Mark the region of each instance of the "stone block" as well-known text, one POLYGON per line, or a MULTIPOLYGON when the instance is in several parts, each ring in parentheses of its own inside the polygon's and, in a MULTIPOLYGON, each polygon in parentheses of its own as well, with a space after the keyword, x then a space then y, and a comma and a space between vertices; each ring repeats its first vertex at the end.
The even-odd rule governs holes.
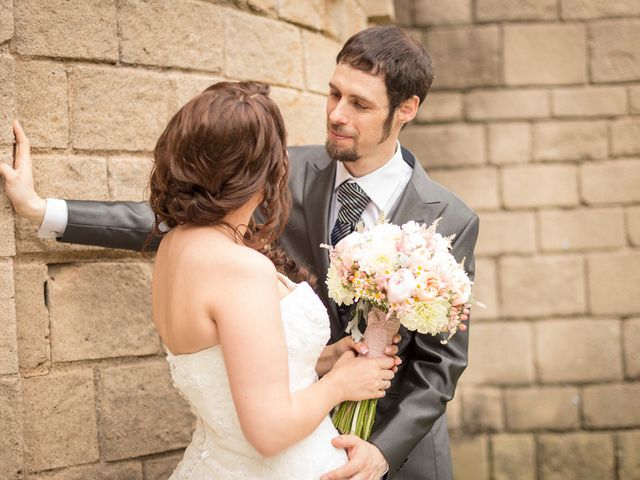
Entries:
POLYGON ((175 110, 175 100, 171 81, 165 75, 123 68, 83 67, 74 67, 70 74, 71 118, 71 139, 74 149, 85 149, 141 151, 152 151, 157 140, 175 110))
POLYGON ((587 383, 599 381, 622 380, 622 368, 620 338, 620 323, 616 320, 572 320, 554 320, 539 322, 535 325, 536 333, 536 348, 538 372, 540 380, 545 383, 569 382, 574 383, 587 383))
POLYGON ((125 356, 149 355, 160 352, 160 344, 151 319, 150 291, 151 279, 151 265, 143 263, 93 263, 50 266, 47 286, 51 327, 51 354, 54 362, 125 356))
POLYGON ((592 428, 613 428, 636 427, 640 426, 640 383, 626 383, 628 384, 604 385, 598 385, 586 386, 583 391, 583 411, 585 426, 592 428))
POLYGON ((223 64, 223 47, 224 41, 223 10, 218 6, 190 0, 178 2, 167 0, 160 0, 152 2, 141 2, 133 0, 126 0, 119 3, 119 20, 121 59, 122 63, 153 65, 220 72, 223 64))
POLYGON ((27 378, 23 380, 24 455, 26 464, 31 472, 98 461, 99 456, 97 436, 95 398, 93 372, 89 367, 54 373, 44 376, 27 378))
POLYGON ((400 143, 413 152, 427 170, 436 167, 458 167, 468 165, 481 165, 486 163, 484 130, 482 126, 476 125, 451 124, 451 125, 417 126, 412 126, 403 130, 400 136, 400 143))
MULTIPOLYGON (((590 64, 591 80, 595 82, 606 82, 631 81, 640 79, 640 53, 636 47, 640 42, 640 19, 609 20, 591 23, 589 27, 590 31, 590 64)), ((616 3, 635 3, 633 2, 612 2, 616 3)))
POLYGON ((325 113, 326 97, 315 94, 300 92, 288 89, 273 87, 271 96, 278 105, 286 125, 288 137, 287 143, 291 146, 311 144, 324 144, 326 140, 326 122, 325 113))
POLYGON ((634 119, 626 119, 624 120, 619 120, 611 123, 611 151, 612 155, 617 156, 640 154, 640 120, 634 119))
POLYGON ((528 20, 551 20, 557 18, 556 0, 479 0, 476 4, 476 18, 480 21, 528 20))
POLYGON ((47 156, 47 157, 33 157, 34 179, 35 189, 42 197, 67 198, 94 200, 107 200, 109 196, 107 181, 107 168, 105 159, 98 157, 69 157, 47 156))
POLYGON ((221 81, 225 81, 221 77, 210 75, 198 75, 181 73, 175 75, 173 78, 176 88, 176 95, 177 107, 183 107, 186 103, 197 95, 201 93, 210 86, 221 81))
POLYGON ((507 85, 549 85, 583 83, 587 81, 587 41, 586 26, 578 24, 533 24, 529 25, 508 25, 504 27, 504 69, 505 81, 507 85))
POLYGON ((640 114, 640 85, 636 86, 629 86, 629 109, 631 114, 640 114))
POLYGON ((444 2, 437 2, 426 0, 416 0, 414 4, 414 22, 416 26, 450 25, 453 24, 467 24, 472 23, 472 4, 471 0, 455 0, 444 2))
POLYGON ((581 191, 584 201, 588 204, 626 203, 640 202, 640 191, 637 187, 640 182, 640 160, 634 159, 625 160, 607 161, 590 164, 583 164, 580 168, 581 191))
POLYGON ((15 280, 15 295, 19 365, 23 368, 32 369, 44 363, 47 359, 48 313, 45 302, 46 265, 39 263, 18 262, 14 264, 15 280))
POLYGON ((488 437, 484 436, 466 437, 451 437, 451 452, 454 469, 453 473, 456 480, 489 480, 490 476, 489 453, 488 437))
POLYGON ((640 430, 635 430, 616 433, 617 447, 618 478, 621 480, 640 480, 640 430))
POLYGON ((112 61, 118 61, 118 26, 115 0, 54 0, 43 2, 39 0, 14 0, 14 14, 15 32, 13 40, 14 47, 19 54, 53 57, 79 58, 112 61), (69 41, 71 32, 74 41, 69 41))
POLYGON ((429 174, 432 178, 463 199, 467 205, 476 210, 481 210, 485 209, 494 210, 499 208, 498 187, 498 177, 496 169, 489 167, 481 168, 462 168, 453 170, 449 169, 438 170, 430 169, 429 174))
POLYGON ((469 120, 505 120, 539 118, 549 117, 551 112, 549 94, 546 90, 529 89, 525 90, 477 90, 465 95, 465 107, 469 120))
POLYGON ((14 33, 13 12, 13 0, 0 0, 0 44, 12 38, 14 33))
POLYGON ((115 464, 98 464, 74 467, 53 472, 47 472, 29 476, 27 480, 85 480, 89 479, 100 480, 142 480, 143 476, 142 465, 138 462, 123 462, 115 464))
POLYGON ((535 440, 532 435, 508 434, 499 434, 493 436, 491 440, 492 451, 493 477, 496 480, 536 480, 536 449, 535 440))
POLYGON ((330 34, 330 35, 344 42, 352 35, 368 27, 368 20, 362 5, 358 0, 326 0, 326 11, 332 13, 326 17, 325 28, 330 34))
POLYGON ((569 122, 544 122, 535 124, 533 131, 533 156, 534 160, 551 161, 563 161, 607 158, 608 153, 608 146, 607 125, 604 121, 592 122, 571 121, 569 122))
POLYGON ((341 46, 335 41, 323 35, 306 31, 302 31, 302 37, 304 56, 304 68, 306 85, 309 90, 326 95, 329 89, 328 83, 336 67, 336 58, 341 46))
POLYGON ((485 212, 480 214, 481 222, 481 227, 476 248, 476 254, 494 256, 512 253, 533 253, 536 248, 535 215, 531 212, 485 212))
POLYGON ((497 26, 487 26, 471 27, 446 27, 429 30, 425 35, 425 44, 433 59, 437 73, 433 88, 440 89, 453 89, 497 85, 501 83, 500 46, 500 33, 497 26))
POLYGON ((504 317, 542 317, 554 315, 567 315, 584 313, 586 309, 585 278, 584 262, 582 258, 574 256, 539 256, 535 257, 502 257, 499 264, 500 268, 501 297, 504 317))
POLYGON ((636 246, 640 245, 640 206, 636 207, 629 207, 626 211, 626 225, 628 237, 632 245, 636 246))
POLYGON ((506 419, 508 429, 518 431, 528 431, 540 429, 545 430, 572 430, 580 427, 580 420, 578 411, 579 399, 580 399, 578 389, 573 387, 535 387, 520 389, 510 389, 505 391, 506 419))
POLYGON ((635 378, 640 377, 640 318, 636 318, 623 321, 623 333, 622 333, 624 357, 625 372, 628 377, 635 378))
POLYGON ((497 277, 497 269, 494 260, 490 259, 476 258, 476 268, 473 291, 476 298, 486 305, 486 309, 476 306, 472 308, 472 321, 475 322, 480 320, 495 319, 499 316, 500 308, 499 303, 497 277))
POLYGON ((12 260, 4 260, 0 262, 0 303, 2 306, 0 309, 0 374, 13 374, 18 373, 18 352, 16 326, 16 310, 15 306, 14 273, 12 260))
POLYGON ((254 80, 300 88, 304 88, 304 72, 302 40, 300 30, 291 25, 273 20, 229 10, 225 17, 225 74, 233 78, 254 80))
POLYGON ((463 110, 462 99, 462 95, 458 93, 440 92, 436 91, 428 94, 425 100, 420 107, 416 117, 416 121, 427 123, 431 122, 450 121, 461 120, 463 110))
POLYGON ((170 477, 171 474, 182 458, 182 454, 173 454, 173 455, 158 457, 160 458, 155 458, 145 461, 143 465, 144 476, 145 480, 164 480, 170 477))
POLYGON ((0 436, 0 471, 9 479, 20 478, 23 467, 22 402, 22 391, 20 378, 17 375, 13 377, 6 377, 0 378, 0 409, 3 413, 0 416, 0 431, 3 433, 0 436))
POLYGON ((572 165, 536 165, 526 166, 518 166, 506 167, 501 170, 503 205, 508 208, 550 207, 557 206, 562 207, 578 205, 578 169, 572 165))
POLYGON ((101 400, 99 407, 101 451, 107 461, 112 461, 174 450, 185 447, 190 440, 193 427, 193 419, 187 403, 173 386, 170 377, 169 367, 164 360, 159 359, 151 362, 132 365, 101 368, 99 374, 99 393, 101 400))
POLYGON ((310 27, 315 30, 322 30, 323 19, 327 13, 325 0, 279 0, 279 17, 290 22, 310 27))
POLYGON ((395 16, 397 25, 405 27, 409 27, 413 26, 415 17, 414 0, 394 0, 395 16))
POLYGON ((0 129, 0 143, 12 145, 14 141, 14 135, 11 127, 13 119, 15 119, 17 114, 15 95, 15 63, 12 57, 7 56, 0 54, 0 125, 3 125, 0 129))
POLYGON ((64 67, 58 63, 34 61, 31 62, 19 62, 16 66, 16 87, 18 116, 22 126, 28 136, 32 147, 42 147, 67 148, 69 133, 67 88, 67 77, 64 67))
POLYGON ((532 149, 532 132, 531 125, 527 123, 522 123, 514 122, 512 123, 502 123, 490 124, 488 131, 489 153, 489 162, 495 164, 501 165, 515 163, 522 163, 527 162, 531 159, 532 149))
POLYGON ((638 15, 640 14, 640 4, 634 1, 603 2, 596 0, 561 0, 560 4, 561 10, 561 15, 563 19, 596 19, 604 17, 624 17, 638 15))
POLYGON ((559 117, 579 117, 623 115, 627 113, 627 96, 624 87, 613 87, 605 86, 603 87, 571 88, 560 89, 552 91, 552 105, 553 115, 559 117))
POLYGON ((574 250, 585 250, 601 248, 610 248, 621 247, 626 244, 624 220, 624 211, 620 208, 593 208, 591 209, 557 210, 543 210, 538 213, 541 247, 545 251, 574 250))
MULTIPOLYGON (((0 257, 7 257, 14 256, 16 252, 15 246, 14 225, 14 212, 10 202, 5 192, 4 180, 0 184, 0 257)), ((0 163, 6 158, 11 159, 11 153, 4 153, 10 151, 10 147, 4 148, 0 146, 0 163)))
POLYGON ((463 395, 463 428, 465 432, 474 433, 485 431, 496 432, 504 429, 502 402, 502 397, 500 389, 488 387, 471 387, 465 389, 463 395))
POLYGON ((598 479, 608 479, 615 478, 614 467, 614 447, 612 435, 608 433, 593 433, 582 432, 567 434, 553 434, 541 435, 538 440, 538 457, 540 461, 540 480, 571 480, 598 479))
POLYGON ((147 158, 116 157, 108 159, 108 182, 110 195, 113 200, 124 200, 139 201, 148 200, 149 196, 149 192, 148 188, 150 171, 152 166, 152 160, 147 158))
POLYGON ((588 257, 588 282, 590 311, 595 314, 632 314, 640 312, 640 298, 637 287, 640 283, 640 252, 628 252, 630 253, 593 254, 588 257))
POLYGON ((521 322, 505 323, 483 323, 472 325, 470 329, 469 356, 469 365, 464 375, 465 385, 482 384, 502 385, 527 384, 534 380, 531 324, 521 322))
POLYGON ((447 417, 447 424, 449 431, 453 431, 460 430, 462 426, 462 393, 460 387, 459 389, 460 384, 459 384, 455 395, 453 399, 447 403, 446 409, 447 417))

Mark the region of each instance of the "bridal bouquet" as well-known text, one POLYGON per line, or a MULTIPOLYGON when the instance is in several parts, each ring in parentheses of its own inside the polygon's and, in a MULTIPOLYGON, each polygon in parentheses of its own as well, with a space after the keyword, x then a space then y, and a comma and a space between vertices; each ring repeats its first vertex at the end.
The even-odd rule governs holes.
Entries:
MULTIPOLYGON (((366 357, 381 357, 401 325, 409 330, 432 335, 444 334, 443 345, 459 330, 465 330, 465 310, 472 303, 471 290, 472 283, 464 270, 464 262, 458 263, 450 252, 453 237, 445 237, 436 232, 438 219, 430 227, 411 221, 399 227, 381 220, 370 231, 360 228, 337 243, 335 247, 321 245, 329 250, 330 265, 326 282, 329 296, 340 305, 356 305, 352 319, 347 328, 357 342, 363 338, 369 349, 366 357), (360 332, 358 324, 365 320, 367 325, 364 335, 360 332)), ((372 430, 377 398, 358 402, 348 401, 339 405, 333 415, 333 421, 340 433, 353 433, 367 441, 372 430)))

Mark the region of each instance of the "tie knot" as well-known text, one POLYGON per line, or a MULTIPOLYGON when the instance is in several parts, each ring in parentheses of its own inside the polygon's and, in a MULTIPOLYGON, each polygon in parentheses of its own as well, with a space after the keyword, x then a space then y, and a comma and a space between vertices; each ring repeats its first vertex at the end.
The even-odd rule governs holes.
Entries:
POLYGON ((337 198, 342 206, 347 206, 352 208, 364 210, 370 199, 361 187, 356 182, 344 182, 338 187, 337 198))

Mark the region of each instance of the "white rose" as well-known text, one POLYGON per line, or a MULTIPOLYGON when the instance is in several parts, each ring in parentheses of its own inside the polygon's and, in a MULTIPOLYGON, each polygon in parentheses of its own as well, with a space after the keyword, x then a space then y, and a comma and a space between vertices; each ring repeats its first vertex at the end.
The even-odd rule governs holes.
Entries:
POLYGON ((392 303, 399 303, 411 297, 414 291, 416 284, 416 279, 410 270, 406 269, 400 269, 392 274, 388 281, 387 294, 388 300, 392 303))

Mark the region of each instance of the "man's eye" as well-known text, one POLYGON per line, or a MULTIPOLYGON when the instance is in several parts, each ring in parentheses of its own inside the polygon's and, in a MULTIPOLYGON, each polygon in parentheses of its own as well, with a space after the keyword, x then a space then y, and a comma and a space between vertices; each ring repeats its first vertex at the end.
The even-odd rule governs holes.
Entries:
POLYGON ((357 109, 362 110, 366 110, 368 107, 365 106, 360 103, 356 102, 354 104, 356 108, 357 109))
POLYGON ((331 91, 329 93, 330 96, 335 98, 339 98, 340 96, 337 92, 331 91))

